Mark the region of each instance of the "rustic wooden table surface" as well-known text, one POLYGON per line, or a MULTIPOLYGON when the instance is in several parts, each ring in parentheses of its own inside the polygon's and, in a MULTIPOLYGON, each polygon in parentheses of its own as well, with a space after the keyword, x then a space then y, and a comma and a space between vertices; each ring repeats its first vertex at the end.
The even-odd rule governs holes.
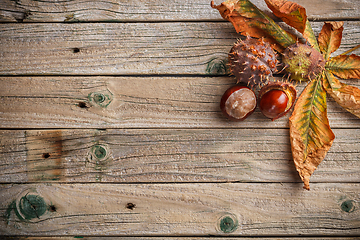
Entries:
MULTIPOLYGON (((224 65, 229 49, 239 36, 230 23, 223 20, 218 12, 210 7, 210 0, 132 0, 63 0, 0 0, 0 132, 0 234, 40 239, 57 238, 121 236, 133 239, 188 239, 228 237, 232 239, 257 237, 297 239, 354 238, 360 234, 360 120, 340 107, 332 100, 328 101, 328 117, 336 138, 325 159, 311 178, 311 191, 305 191, 292 161, 287 116, 273 122, 264 118, 258 110, 244 122, 236 123, 227 120, 220 114, 219 101, 224 90, 234 84, 234 79, 224 74, 224 65)), ((341 20, 345 22, 342 45, 335 54, 348 50, 360 43, 360 0, 296 0, 306 9, 315 33, 319 33, 324 21, 341 20)), ((253 0, 262 9, 266 9, 263 0, 253 0)), ((352 80, 346 82, 359 87, 360 81, 352 80)), ((300 84, 297 88, 301 91, 306 84, 300 84)))

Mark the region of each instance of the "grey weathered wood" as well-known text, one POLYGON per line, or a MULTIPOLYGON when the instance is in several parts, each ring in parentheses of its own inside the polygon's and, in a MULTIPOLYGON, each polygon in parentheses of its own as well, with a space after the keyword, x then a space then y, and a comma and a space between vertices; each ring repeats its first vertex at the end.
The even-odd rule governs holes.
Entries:
MULTIPOLYGON (((0 75, 16 75, 21 74, 44 75, 86 75, 151 74, 225 74, 222 68, 226 63, 227 55, 232 45, 240 36, 235 31, 231 24, 227 22, 198 22, 194 23, 186 22, 173 22, 169 23, 116 23, 52 24, 0 24, 0 55, 2 60, 0 66, 0 75)), ((359 44, 360 32, 360 22, 346 22, 343 41, 338 52, 343 52, 359 44)), ((314 32, 319 33, 323 23, 317 21, 314 25, 314 32)))
MULTIPOLYGON (((0 127, 5 128, 153 128, 187 128, 191 127, 210 128, 287 128, 289 114, 275 121, 271 121, 263 116, 258 108, 252 115, 242 122, 233 122, 226 119, 220 111, 219 104, 222 95, 227 88, 236 83, 232 77, 83 77, 52 77, 0 77, 1 86, 0 93, 0 127), (96 102, 96 96, 103 96, 104 102, 96 102)), ((328 115, 332 128, 360 128, 360 122, 358 118, 344 110, 329 97, 328 102, 328 115)), ((356 80, 349 80, 347 83, 360 87, 360 83, 356 80)), ((298 86, 298 95, 306 84, 306 82, 298 86)))
MULTIPOLYGON (((0 0, 0 22, 14 22, 0 24, 0 183, 0 235, 17 235, 16 239, 69 239, 79 235, 101 240, 106 236, 122 236, 125 240, 155 239, 179 240, 218 239, 226 235, 230 239, 332 239, 355 239, 360 235, 359 200, 360 120, 343 110, 330 99, 328 115, 336 138, 325 159, 311 178, 311 191, 305 191, 292 162, 288 132, 287 116, 274 122, 264 119, 258 110, 244 122, 238 123, 227 121, 218 110, 219 100, 226 88, 234 84, 232 77, 209 77, 209 75, 223 75, 228 51, 238 36, 230 23, 224 21, 216 10, 210 8, 210 0, 91 1, 87 0, 58 1, 0 0), (221 218, 226 216, 238 222, 239 226, 231 233, 224 233, 219 225, 221 218)), ((333 54, 338 55, 360 43, 360 0, 297 0, 307 11, 315 32, 319 34, 323 20, 346 20, 341 48, 333 54)), ((266 8, 263 0, 253 0, 262 9, 266 8)), ((343 81, 359 87, 359 80, 343 81)), ((297 88, 301 91, 305 84, 300 84, 297 88)), ((353 53, 360 54, 360 48, 353 53)))
MULTIPOLYGON (((121 183, 138 182, 222 182, 235 181, 258 182, 301 182, 292 162, 288 129, 210 129, 194 129, 190 130, 168 129, 129 129, 121 130, 34 130, 2 131, 0 159, 0 182, 91 182, 117 182, 121 183)), ((335 129, 336 138, 324 161, 311 178, 311 182, 358 182, 360 173, 360 154, 359 129, 335 129)))
POLYGON ((233 183, 213 184, 206 183, 198 184, 58 184, 0 185, 0 212, 4 217, 0 224, 1 233, 16 235, 48 236, 55 235, 122 235, 149 236, 153 235, 170 236, 228 235, 245 236, 283 236, 290 235, 331 236, 336 235, 355 236, 360 234, 360 219, 358 214, 360 185, 356 184, 332 183, 323 183, 313 184, 313 190, 309 191, 302 189, 300 184, 233 183), (238 226, 232 233, 224 233, 225 228, 219 227, 221 220, 226 217, 233 220, 233 225, 238 226), (27 201, 32 204, 36 203, 38 215, 34 214, 34 209, 27 205, 27 201))
MULTIPOLYGON (((261 237, 261 239, 266 240, 295 240, 299 239, 312 240, 358 240, 358 237, 313 237, 304 236, 300 237, 261 237)), ((90 236, 82 237, 84 236, 66 237, 30 237, 19 237, 20 240, 74 240, 74 238, 85 238, 88 240, 106 240, 110 237, 102 236, 94 236, 88 237, 90 236)), ((165 240, 163 239, 170 240, 223 240, 225 237, 218 237, 212 236, 210 237, 151 237, 151 240, 165 240)), ((149 237, 137 237, 139 236, 131 237, 122 237, 116 236, 115 238, 121 240, 149 240, 149 237)), ((255 237, 226 237, 226 240, 253 240, 255 237)), ((4 238, 4 240, 9 240, 7 239, 13 240, 14 237, 9 236, 4 238)))
MULTIPOLYGON (((72 1, 51 1, 47 0, 43 1, 27 0, 17 1, 5 0, 1 0, 0 17, 0 21, 37 22, 66 22, 89 21, 184 21, 194 20, 198 21, 211 20, 221 20, 222 18, 218 12, 210 7, 211 0, 186 0, 182 1, 168 0, 152 0, 148 1, 134 0, 130 1, 126 0, 118 1, 114 0, 98 1, 93 1, 89 0, 83 1, 78 0, 72 1)), ((359 10, 360 1, 356 0, 349 1, 343 0, 334 0, 326 1, 326 5, 323 0, 293 0, 306 8, 309 19, 316 19, 320 20, 345 18, 346 19, 360 19, 359 10)), ((262 10, 269 11, 263 0, 252 0, 252 2, 262 10)), ((222 0, 216 0, 215 3, 220 4, 222 0)))

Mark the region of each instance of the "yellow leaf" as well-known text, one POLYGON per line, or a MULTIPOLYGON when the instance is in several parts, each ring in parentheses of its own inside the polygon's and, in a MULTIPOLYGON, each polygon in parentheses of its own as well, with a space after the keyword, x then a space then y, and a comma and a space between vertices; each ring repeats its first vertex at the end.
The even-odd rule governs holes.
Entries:
POLYGON ((354 55, 356 54, 353 54, 349 55, 341 55, 331 58, 326 64, 326 69, 333 73, 335 75, 341 78, 346 79, 359 79, 360 77, 360 56, 354 55))
POLYGON ((304 38, 309 42, 311 46, 319 52, 320 52, 320 49, 316 38, 312 28, 308 20, 307 19, 305 29, 303 35, 304 38))
POLYGON ((275 16, 279 17, 282 20, 289 25, 293 27, 301 33, 303 33, 305 29, 307 18, 306 12, 305 8, 296 3, 290 1, 284 0, 265 0, 267 6, 271 9, 275 16))
POLYGON ((323 53, 325 61, 326 60, 330 59, 330 54, 336 51, 339 47, 341 43, 343 27, 343 22, 325 22, 325 23, 319 35, 318 40, 321 53, 323 53))
POLYGON ((345 84, 340 82, 334 75, 329 72, 325 72, 325 78, 323 78, 323 85, 328 94, 342 107, 351 113, 360 118, 360 90, 356 87, 345 84))
POLYGON ((304 90, 297 101, 292 115, 289 119, 290 129, 290 139, 293 158, 296 168, 304 184, 304 188, 310 190, 309 181, 312 174, 324 158, 331 146, 335 137, 329 125, 327 114, 326 93, 321 84, 320 77, 311 81, 304 90))
POLYGON ((217 6, 216 6, 212 0, 211 7, 217 9, 220 13, 222 17, 232 23, 236 31, 244 35, 248 35, 255 38, 260 38, 262 37, 274 47, 277 51, 282 52, 284 49, 292 44, 296 43, 296 37, 283 29, 270 18, 249 1, 247 0, 229 0, 224 2, 217 6))

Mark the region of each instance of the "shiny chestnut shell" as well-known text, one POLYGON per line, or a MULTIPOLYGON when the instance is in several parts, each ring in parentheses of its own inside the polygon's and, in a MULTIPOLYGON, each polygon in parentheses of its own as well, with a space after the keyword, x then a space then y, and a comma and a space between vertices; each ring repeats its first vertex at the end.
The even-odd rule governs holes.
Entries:
POLYGON ((228 118, 235 121, 239 121, 243 120, 248 117, 252 113, 253 113, 256 107, 257 103, 257 99, 255 94, 248 86, 235 85, 226 90, 221 99, 220 104, 220 108, 223 114, 228 118))
POLYGON ((260 90, 258 100, 259 104, 259 108, 263 115, 273 120, 277 119, 283 116, 289 112, 293 105, 295 101, 296 97, 296 90, 290 83, 276 82, 271 82, 266 85, 260 90))

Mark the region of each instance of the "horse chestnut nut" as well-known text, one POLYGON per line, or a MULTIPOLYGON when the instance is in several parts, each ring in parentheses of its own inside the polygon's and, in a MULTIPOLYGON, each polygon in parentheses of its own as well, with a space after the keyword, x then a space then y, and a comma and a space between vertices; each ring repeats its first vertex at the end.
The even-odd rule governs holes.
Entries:
POLYGON ((232 120, 238 121, 243 120, 247 117, 252 113, 253 113, 257 105, 257 101, 255 93, 247 86, 235 85, 226 90, 221 99, 220 106, 221 110, 225 116, 232 120))
POLYGON ((290 110, 294 103, 296 98, 296 91, 294 87, 289 83, 277 82, 271 82, 262 88, 259 93, 259 107, 261 111, 264 115, 272 120, 278 119, 286 114, 290 110))

